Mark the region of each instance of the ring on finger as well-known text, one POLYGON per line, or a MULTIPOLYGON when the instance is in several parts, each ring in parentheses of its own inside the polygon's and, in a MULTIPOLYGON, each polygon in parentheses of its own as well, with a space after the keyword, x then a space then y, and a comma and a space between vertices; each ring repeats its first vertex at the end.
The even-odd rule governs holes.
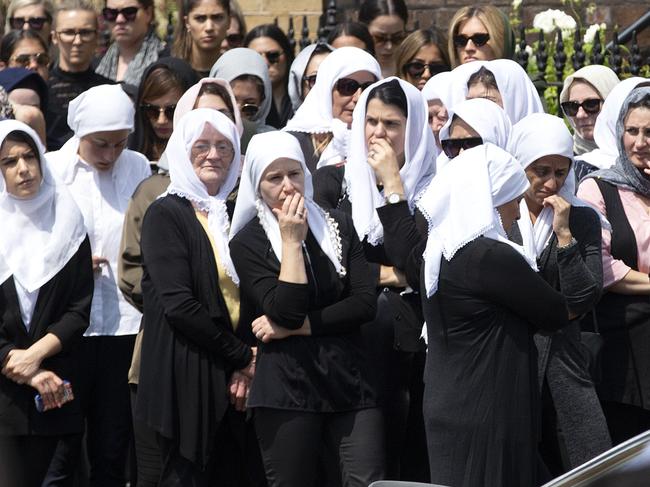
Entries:
POLYGON ((304 212, 300 211, 297 211, 296 214, 299 218, 302 218, 304 216, 304 212))

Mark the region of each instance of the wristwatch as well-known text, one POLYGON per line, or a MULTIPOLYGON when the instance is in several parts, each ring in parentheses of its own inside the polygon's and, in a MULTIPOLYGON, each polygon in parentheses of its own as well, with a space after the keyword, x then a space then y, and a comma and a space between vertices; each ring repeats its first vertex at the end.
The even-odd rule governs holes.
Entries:
POLYGON ((404 197, 403 195, 399 193, 393 192, 386 196, 385 199, 386 204, 396 204, 402 201, 404 201, 404 197))

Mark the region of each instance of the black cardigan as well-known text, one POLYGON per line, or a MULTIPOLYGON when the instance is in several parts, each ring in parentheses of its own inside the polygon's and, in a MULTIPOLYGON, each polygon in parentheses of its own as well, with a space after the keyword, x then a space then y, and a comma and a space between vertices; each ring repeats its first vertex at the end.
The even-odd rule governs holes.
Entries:
POLYGON ((136 409, 136 416, 161 435, 177 442, 181 455, 192 462, 202 466, 207 465, 220 422, 229 404, 227 386, 230 372, 247 367, 252 357, 252 350, 235 334, 219 285, 217 268, 212 246, 189 201, 174 195, 168 195, 151 204, 143 219, 141 243, 143 270, 142 287, 144 306, 141 368, 136 409))
MULTIPOLYGON (((54 277, 40 288, 29 332, 23 323, 13 276, 0 285, 0 364, 4 362, 11 349, 26 349, 50 332, 61 341, 62 349, 59 353, 43 361, 41 367, 57 374, 62 380, 69 380, 75 393, 79 366, 79 342, 89 324, 91 303, 94 286, 90 243, 87 236, 75 254, 54 277)), ((78 398, 60 408, 41 413, 35 410, 34 397, 39 392, 27 385, 20 385, 0 374, 0 435, 59 435, 83 432, 83 419, 78 398)))

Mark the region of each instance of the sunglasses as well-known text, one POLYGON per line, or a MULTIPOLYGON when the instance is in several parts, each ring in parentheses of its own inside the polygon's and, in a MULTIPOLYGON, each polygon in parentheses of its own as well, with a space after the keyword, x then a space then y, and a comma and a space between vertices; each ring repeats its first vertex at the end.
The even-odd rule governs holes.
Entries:
POLYGON ((311 90, 315 84, 317 76, 317 74, 313 74, 308 76, 303 76, 302 80, 311 90))
POLYGON ((349 78, 341 78, 336 82, 335 87, 339 94, 343 96, 353 96, 360 88, 362 92, 363 91, 374 83, 374 81, 364 82, 366 83, 360 83, 353 79, 349 78))
POLYGON ((121 9, 118 9, 106 7, 101 11, 105 20, 109 22, 115 22, 118 17, 121 13, 127 22, 133 22, 137 15, 138 11, 140 7, 136 6, 132 6, 121 9))
POLYGON ((173 118, 176 106, 175 104, 171 105, 161 106, 150 104, 142 104, 141 108, 146 116, 150 119, 158 119, 159 115, 163 112, 167 120, 173 120, 173 118))
POLYGON ((242 106, 241 105, 240 112, 245 118, 250 119, 255 116, 258 112, 259 110, 259 106, 254 104, 247 103, 242 106))
POLYGON ((270 64, 274 64, 278 63, 280 58, 283 53, 282 51, 267 51, 269 52, 265 52, 261 53, 266 59, 270 64))
POLYGON ((394 34, 390 35, 386 34, 370 34, 373 38, 375 45, 380 44, 385 44, 390 43, 394 45, 399 45, 404 40, 405 36, 405 32, 401 32, 394 34))
POLYGON ((39 53, 29 54, 27 53, 14 56, 11 60, 15 63, 23 67, 28 67, 33 59, 40 66, 48 66, 50 62, 50 58, 48 54, 43 52, 44 53, 39 53))
POLYGON ((471 36, 461 35, 457 35, 453 36, 453 42, 456 48, 464 48, 467 44, 470 39, 476 47, 481 47, 488 43, 490 37, 489 33, 476 33, 471 36))
POLYGON ((33 17, 29 18, 21 17, 10 17, 10 24, 12 29, 17 30, 23 29, 25 23, 27 23, 30 29, 35 30, 41 30, 46 22, 50 20, 48 17, 33 17))
POLYGON ((441 145, 444 152, 450 160, 458 156, 461 150, 467 150, 478 146, 483 144, 483 141, 481 137, 471 137, 465 138, 449 139, 441 140, 441 145))
POLYGON ((404 65, 404 69, 410 76, 415 77, 420 77, 423 75, 425 68, 429 70, 430 77, 439 73, 444 72, 449 70, 448 66, 442 63, 423 63, 418 61, 414 61, 404 65))
POLYGON ((580 103, 576 101, 568 101, 561 103, 562 109, 567 116, 572 117, 576 116, 581 106, 585 112, 589 114, 595 114, 600 112, 602 100, 598 98, 591 98, 584 100, 580 103))
POLYGON ((226 37, 227 42, 230 47, 236 47, 240 46, 243 42, 244 37, 242 34, 238 33, 234 33, 232 34, 228 34, 226 37))

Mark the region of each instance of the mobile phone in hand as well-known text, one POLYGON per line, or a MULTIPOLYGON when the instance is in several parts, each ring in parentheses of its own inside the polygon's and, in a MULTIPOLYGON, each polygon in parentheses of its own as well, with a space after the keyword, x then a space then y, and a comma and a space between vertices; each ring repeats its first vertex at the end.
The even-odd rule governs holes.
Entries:
MULTIPOLYGON (((62 402, 62 405, 74 399, 74 396, 72 391, 72 387, 69 381, 63 381, 64 393, 63 397, 62 402)), ((45 408, 41 395, 37 394, 34 399, 35 403, 36 410, 39 412, 44 412, 45 408)))

